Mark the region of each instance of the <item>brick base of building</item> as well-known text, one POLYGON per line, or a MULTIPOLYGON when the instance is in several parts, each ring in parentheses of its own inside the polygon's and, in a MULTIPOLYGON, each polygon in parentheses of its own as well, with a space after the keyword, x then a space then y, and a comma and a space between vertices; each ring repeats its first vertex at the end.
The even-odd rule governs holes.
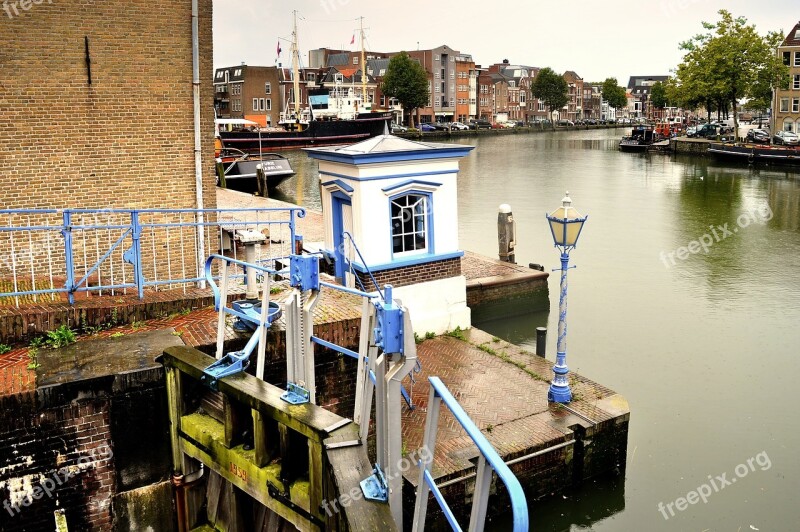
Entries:
MULTIPOLYGON (((396 287, 461 276, 461 257, 448 259, 410 266, 406 266, 371 272, 379 287, 389 284, 396 287)), ((357 272, 357 275, 365 287, 373 287, 372 281, 367 273, 357 272)))

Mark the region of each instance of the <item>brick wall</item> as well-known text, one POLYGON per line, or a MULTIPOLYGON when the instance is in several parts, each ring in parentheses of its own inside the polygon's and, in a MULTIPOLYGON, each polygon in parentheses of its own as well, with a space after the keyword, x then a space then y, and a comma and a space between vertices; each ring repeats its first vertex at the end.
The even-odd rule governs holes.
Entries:
MULTIPOLYGON (((380 288, 387 284, 396 287, 454 277, 461 275, 461 258, 453 258, 416 265, 378 271, 372 273, 380 288)), ((369 289, 373 287, 372 281, 367 274, 357 273, 365 287, 369 289)))
POLYGON ((52 530, 54 521, 53 512, 56 508, 66 508, 69 530, 101 531, 111 529, 111 502, 115 485, 108 410, 105 400, 90 399, 42 409, 34 392, 5 397, 0 399, 2 432, 0 436, 0 516, 0 529, 5 531, 52 530))
MULTIPOLYGON (((47 0, 27 4, 27 11, 17 2, 9 2, 11 13, 0 11, 0 30, 8 37, 0 50, 0 105, 4 114, 0 126, 0 171, 5 185, 0 189, 0 206, 5 209, 36 208, 196 208, 195 187, 192 79, 191 0, 160 2, 144 0, 107 0, 100 2, 47 0), (92 83, 88 79, 85 37, 88 41, 92 83)), ((212 0, 199 0, 202 159, 204 207, 215 208, 213 164, 212 0)), ((167 247, 157 245, 158 257, 164 259, 167 247)), ((0 252, 8 253, 8 244, 0 238, 0 252)))

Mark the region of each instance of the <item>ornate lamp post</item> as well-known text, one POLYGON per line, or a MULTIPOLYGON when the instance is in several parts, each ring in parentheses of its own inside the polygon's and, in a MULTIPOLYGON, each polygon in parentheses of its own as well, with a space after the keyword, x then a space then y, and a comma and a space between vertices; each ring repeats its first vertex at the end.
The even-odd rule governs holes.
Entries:
POLYGON ((587 216, 582 217, 571 205, 568 191, 562 201, 562 206, 546 216, 549 223, 554 240, 555 246, 561 250, 561 269, 559 307, 559 317, 556 364, 553 369, 555 375, 548 392, 548 401, 563 403, 571 402, 572 395, 567 377, 568 369, 566 362, 566 343, 567 327, 566 323, 567 305, 567 276, 570 251, 575 247, 587 216))

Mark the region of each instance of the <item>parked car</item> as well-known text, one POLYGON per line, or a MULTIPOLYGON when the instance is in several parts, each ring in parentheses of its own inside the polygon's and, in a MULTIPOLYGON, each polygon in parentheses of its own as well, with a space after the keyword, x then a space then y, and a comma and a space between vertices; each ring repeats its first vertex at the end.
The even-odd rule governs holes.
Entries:
POLYGON ((558 126, 573 126, 575 125, 573 121, 567 120, 561 119, 563 120, 559 120, 557 123, 558 126))
POLYGON ((689 126, 686 130, 686 136, 691 138, 696 136, 697 128, 697 126, 689 126))
POLYGON ((468 123, 469 129, 491 129, 492 125, 489 121, 482 119, 472 120, 468 123))
POLYGON ((784 145, 797 146, 800 142, 800 137, 796 134, 790 131, 778 131, 773 138, 773 144, 778 145, 784 145))
POLYGON ((391 133, 404 133, 408 131, 408 128, 404 126, 393 123, 391 125, 391 133))
POLYGON ((699 138, 715 138, 722 133, 722 127, 718 124, 703 124, 698 126, 694 135, 692 136, 699 138))
POLYGON ((752 129, 747 132, 746 139, 747 142, 755 143, 760 144, 769 144, 770 140, 770 136, 768 132, 762 129, 752 129))
POLYGON ((439 131, 449 131, 449 123, 435 122, 434 122, 430 124, 433 128, 439 131))
POLYGON ((422 123, 420 126, 420 131, 425 132, 437 131, 436 130, 436 129, 432 124, 426 123, 422 123))
POLYGON ((512 128, 516 127, 516 123, 514 122, 509 121, 499 124, 504 128, 512 128))
POLYGON ((469 126, 460 122, 452 122, 451 124, 451 128, 455 130, 465 130, 469 129, 469 126))

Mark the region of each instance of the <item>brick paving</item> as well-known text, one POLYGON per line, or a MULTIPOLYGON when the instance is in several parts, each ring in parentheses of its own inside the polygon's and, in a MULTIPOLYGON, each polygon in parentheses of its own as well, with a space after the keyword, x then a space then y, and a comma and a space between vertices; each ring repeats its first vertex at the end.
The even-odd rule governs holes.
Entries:
MULTIPOLYGON (((404 409, 403 440, 407 449, 419 449, 422 444, 430 387, 427 380, 429 376, 438 376, 502 457, 507 460, 573 438, 558 427, 563 418, 576 415, 598 422, 610 419, 614 416, 598 407, 597 402, 615 393, 611 390, 573 373, 572 390, 575 398, 567 408, 548 403, 547 392, 552 375, 552 363, 474 328, 464 332, 465 340, 443 336, 421 342, 417 351, 422 367, 413 390, 414 410, 404 409)), ((475 467, 474 459, 479 455, 477 449, 447 408, 442 406, 433 469, 434 477, 442 480, 462 475, 475 467)), ((406 478, 416 485, 416 472, 409 472, 406 478)))
MULTIPOLYGON (((197 347, 212 345, 216 343, 218 314, 211 305, 189 311, 177 312, 162 318, 146 320, 107 329, 91 334, 77 336, 79 341, 123 335, 128 336, 150 331, 174 328, 176 335, 180 336, 186 345, 197 347)), ((0 396, 34 389, 36 385, 36 372, 32 365, 31 350, 30 346, 18 346, 7 353, 0 355, 0 396)), ((342 292, 331 290, 323 290, 319 301, 314 310, 314 324, 325 324, 344 321, 360 317, 361 311, 361 301, 359 297, 342 292)), ((231 326, 232 318, 228 317, 228 324, 225 335, 226 340, 245 339, 250 335, 237 332, 231 326)), ((288 280, 273 285, 274 290, 280 287, 283 291, 271 295, 272 300, 281 301, 288 296, 288 280)), ((108 297, 93 297, 92 305, 112 304, 114 298, 108 297)), ((155 293, 146 292, 145 302, 157 297, 165 297, 165 292, 155 293)), ((272 325, 279 329, 285 329, 285 318, 283 316, 272 325)), ((208 297, 207 291, 200 291, 204 297, 208 297)), ((329 277, 323 280, 332 281, 329 277)))

